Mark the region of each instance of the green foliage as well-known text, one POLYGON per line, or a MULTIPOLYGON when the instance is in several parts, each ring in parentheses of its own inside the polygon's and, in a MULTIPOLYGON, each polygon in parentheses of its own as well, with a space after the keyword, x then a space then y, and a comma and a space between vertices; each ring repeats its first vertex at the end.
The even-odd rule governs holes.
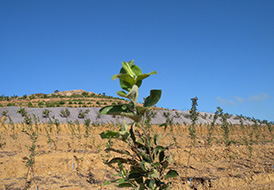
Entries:
POLYGON ((82 96, 87 97, 88 96, 88 92, 84 92, 83 91, 82 96))
POLYGON ((59 103, 60 105, 64 105, 66 103, 65 100, 60 100, 59 103))
POLYGON ((14 106, 15 106, 15 103, 9 103, 8 102, 7 107, 14 106))
POLYGON ((3 111, 2 114, 2 116, 7 116, 8 115, 8 111, 3 111))
POLYGON ((192 123, 189 127, 188 130, 189 128, 189 133, 190 137, 192 140, 193 145, 195 146, 196 140, 196 129, 195 124, 196 126, 196 121, 198 120, 198 116, 197 107, 198 106, 197 102, 198 98, 196 97, 191 99, 192 103, 192 106, 190 112, 189 110, 190 116, 192 123))
POLYGON ((207 126, 207 132, 208 130, 207 139, 207 144, 210 145, 211 145, 211 143, 213 139, 212 140, 212 135, 214 130, 216 121, 218 117, 218 111, 216 111, 213 117, 213 120, 210 125, 207 126))
POLYGON ((171 116, 170 112, 164 112, 163 115, 166 119, 166 122, 160 125, 159 127, 164 127, 165 132, 168 126, 170 126, 170 131, 173 131, 174 120, 173 122, 174 118, 174 116, 171 116))
POLYGON ((70 116, 70 112, 66 107, 65 111, 63 108, 60 112, 60 116, 66 118, 69 116, 70 116))
POLYGON ((28 102, 28 107, 31 108, 33 107, 33 104, 30 102, 28 102))
POLYGON ((28 149, 30 153, 28 157, 28 159, 26 163, 26 168, 27 166, 28 170, 26 174, 26 178, 25 189, 27 188, 32 178, 29 179, 31 172, 33 177, 34 175, 34 168, 36 152, 35 153, 36 148, 36 144, 38 137, 38 119, 33 113, 33 122, 30 115, 26 112, 24 108, 22 108, 17 111, 17 112, 21 114, 24 119, 24 121, 25 125, 23 125, 22 132, 29 136, 29 137, 31 140, 32 141, 30 146, 27 146, 28 149))
POLYGON ((49 115, 51 111, 47 109, 45 109, 44 111, 43 109, 42 116, 44 118, 49 118, 49 115))
POLYGON ((221 127, 223 131, 223 140, 226 146, 229 146, 230 144, 229 134, 230 132, 229 125, 227 121, 228 117, 229 117, 228 113, 223 113, 223 109, 222 109, 219 107, 217 107, 218 116, 221 117, 222 124, 221 127))
POLYGON ((273 136, 272 130, 273 132, 273 125, 272 127, 271 123, 267 122, 267 127, 270 134, 272 138, 272 142, 274 137, 273 136))
POLYGON ((81 110, 79 111, 78 116, 79 119, 84 119, 89 112, 91 110, 87 109, 85 111, 81 110))
POLYGON ((165 184, 164 180, 173 177, 177 177, 178 173, 174 170, 170 170, 166 172, 167 169, 172 160, 168 152, 168 150, 171 145, 166 147, 159 145, 159 135, 155 134, 152 137, 145 126, 146 113, 149 108, 157 104, 161 96, 161 90, 151 90, 149 96, 144 101, 143 106, 139 106, 137 102, 139 90, 142 80, 157 72, 154 71, 144 75, 141 70, 133 61, 127 62, 122 62, 122 67, 119 74, 112 77, 112 79, 119 79, 121 88, 126 91, 118 91, 117 94, 122 97, 129 99, 130 103, 126 104, 107 106, 99 110, 101 114, 107 114, 115 116, 118 115, 132 119, 133 121, 129 129, 125 119, 120 126, 120 131, 114 131, 110 130, 102 132, 100 135, 102 139, 115 139, 126 143, 129 150, 125 149, 122 150, 109 147, 104 151, 108 152, 112 151, 122 156, 112 158, 105 163, 109 165, 117 164, 120 172, 118 176, 121 178, 115 180, 106 182, 105 184, 117 182, 118 183, 117 187, 130 187, 136 189, 166 189, 170 187, 170 182, 165 184), (125 169, 124 165, 130 165, 129 169, 125 169))
POLYGON ((246 138, 245 128, 243 122, 243 117, 241 116, 236 117, 239 119, 240 123, 240 127, 242 132, 242 136, 244 143, 246 146, 249 152, 249 158, 253 157, 252 156, 252 150, 253 150, 251 146, 252 144, 253 143, 249 143, 247 137, 246 138))
POLYGON ((42 108, 44 104, 43 102, 39 102, 38 105, 41 109, 42 108))

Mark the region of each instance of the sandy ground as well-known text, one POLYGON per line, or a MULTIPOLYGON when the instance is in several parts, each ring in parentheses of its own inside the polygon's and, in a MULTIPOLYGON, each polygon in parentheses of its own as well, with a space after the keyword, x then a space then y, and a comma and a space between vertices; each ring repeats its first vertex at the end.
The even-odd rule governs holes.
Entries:
MULTIPOLYGON (((254 141, 258 141, 252 145, 252 158, 247 147, 243 143, 241 132, 238 126, 232 128, 230 138, 236 141, 230 147, 226 147, 222 142, 222 132, 219 127, 214 131, 213 138, 213 145, 210 146, 206 144, 207 131, 205 126, 197 127, 197 145, 192 150, 189 167, 187 164, 191 142, 188 136, 188 131, 187 126, 174 126, 172 131, 170 127, 165 131, 157 126, 153 126, 153 131, 163 135, 160 142, 163 146, 174 142, 174 146, 169 150, 173 158, 173 162, 170 167, 177 170, 180 176, 172 180, 172 189, 207 189, 222 190, 239 189, 243 190, 252 189, 274 189, 274 149, 273 142, 266 128, 261 128, 261 134, 257 139, 253 136, 254 141)), ((40 124, 39 128, 34 169, 34 175, 30 177, 29 189, 108 189, 118 189, 112 184, 103 186, 104 181, 115 179, 114 174, 117 174, 114 168, 106 166, 102 161, 115 156, 112 154, 108 154, 104 152, 107 141, 100 138, 99 133, 108 129, 118 130, 118 126, 111 125, 91 127, 88 138, 84 138, 85 130, 83 125, 74 125, 74 133, 68 124, 62 124, 58 136, 54 126, 50 134, 51 138, 55 141, 57 146, 56 151, 53 143, 48 144, 45 128, 49 129, 50 126, 40 124)), ((28 159, 30 153, 27 147, 31 145, 31 140, 25 133, 21 132, 23 124, 14 125, 2 123, 0 127, 0 143, 2 146, 0 149, 0 189, 22 189, 26 184, 25 176, 28 170, 25 165, 28 159)), ((114 147, 121 147, 125 148, 126 146, 118 142, 114 142, 114 147)), ((252 128, 246 128, 248 132, 252 128)))

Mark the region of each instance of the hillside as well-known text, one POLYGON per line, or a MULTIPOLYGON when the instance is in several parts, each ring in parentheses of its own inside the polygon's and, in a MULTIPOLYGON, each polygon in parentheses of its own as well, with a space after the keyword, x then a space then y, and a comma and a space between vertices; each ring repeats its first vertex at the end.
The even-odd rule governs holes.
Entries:
MULTIPOLYGON (((20 114, 16 113, 19 108, 24 108, 31 115, 35 114, 38 118, 40 122, 45 122, 48 120, 43 115, 43 111, 46 109, 50 111, 50 116, 58 119, 61 123, 65 123, 69 121, 73 122, 77 120, 82 124, 86 118, 91 119, 91 122, 107 123, 112 122, 120 122, 122 118, 107 115, 99 116, 99 108, 106 106, 124 104, 130 102, 124 99, 108 96, 104 94, 97 94, 93 92, 88 92, 84 90, 61 91, 63 92, 56 91, 55 93, 47 94, 40 93, 21 96, 23 97, 15 96, 10 97, 6 96, 0 96, 0 116, 4 121, 3 117, 10 116, 13 122, 18 123, 24 121, 20 114), (69 116, 63 117, 60 111, 65 111, 66 108, 70 112, 69 116), (85 117, 79 117, 79 113, 85 111, 88 110, 85 117)), ((171 119, 174 124, 190 124, 191 120, 188 111, 173 111, 161 108, 155 107, 154 106, 150 123, 155 124, 161 124, 171 119)), ((214 114, 212 113, 204 113, 200 112, 197 123, 200 124, 208 124, 212 122, 214 114)), ((239 124, 239 119, 235 116, 229 114, 228 122, 232 124, 239 124)), ((250 117, 244 117, 244 124, 253 124, 250 117)), ((219 118, 216 123, 221 123, 219 118)), ((9 122, 7 118, 5 122, 9 122)))
POLYGON ((38 93, 29 95, 29 96, 25 95, 21 97, 15 95, 10 97, 5 95, 0 96, 0 107, 9 107, 14 106, 18 107, 39 108, 62 107, 69 107, 73 108, 86 107, 100 107, 109 105, 120 104, 126 103, 127 101, 123 99, 105 95, 93 93, 94 92, 88 92, 84 90, 71 90, 69 91, 57 92, 49 94, 38 93))

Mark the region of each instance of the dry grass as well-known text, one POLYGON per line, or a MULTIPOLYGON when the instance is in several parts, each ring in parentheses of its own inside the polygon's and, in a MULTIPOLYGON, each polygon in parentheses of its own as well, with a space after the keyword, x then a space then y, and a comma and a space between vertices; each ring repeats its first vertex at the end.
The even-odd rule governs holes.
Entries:
MULTIPOLYGON (((215 129, 213 135, 213 145, 209 147, 206 143, 207 131, 205 126, 197 126, 197 145, 192 152, 189 169, 186 167, 188 154, 190 148, 191 142, 188 136, 188 126, 174 126, 172 132, 169 127, 166 131, 155 124, 152 128, 152 133, 157 133, 163 135, 160 144, 167 146, 171 143, 174 143, 170 151, 174 161, 171 167, 179 171, 180 177, 173 181, 173 189, 190 189, 189 178, 192 178, 192 185, 197 189, 274 189, 274 175, 272 167, 274 163, 274 149, 272 139, 265 126, 262 126, 259 141, 253 144, 253 154, 250 159, 247 147, 243 144, 242 133, 239 126, 232 126, 230 137, 236 143, 227 148, 222 142, 222 132, 220 126, 215 129), (187 168, 188 176, 184 175, 187 168)), ((115 189, 114 185, 101 186, 106 180, 115 179, 115 167, 111 168, 103 164, 103 160, 113 157, 113 154, 106 154, 104 151, 107 140, 102 140, 98 134, 106 130, 118 130, 120 127, 112 124, 90 128, 89 139, 84 138, 85 130, 84 125, 80 124, 80 135, 76 124, 72 126, 75 127, 75 133, 73 137, 70 125, 66 124, 61 124, 61 132, 56 136, 56 128, 52 124, 51 138, 57 142, 57 149, 55 150, 53 144, 48 144, 48 139, 45 128, 49 129, 50 126, 46 124, 38 124, 39 136, 36 145, 36 160, 34 168, 34 177, 31 184, 31 189, 68 189, 115 189)), ((23 125, 19 124, 12 125, 2 123, 0 126, 0 134, 5 137, 6 145, 0 149, 0 189, 14 189, 23 187, 25 181, 23 178, 27 170, 25 165, 29 152, 26 146, 32 144, 28 136, 21 132, 23 125)), ((124 144, 118 142, 114 142, 114 147, 127 148, 124 144)), ((251 127, 246 130, 252 130, 251 127)))

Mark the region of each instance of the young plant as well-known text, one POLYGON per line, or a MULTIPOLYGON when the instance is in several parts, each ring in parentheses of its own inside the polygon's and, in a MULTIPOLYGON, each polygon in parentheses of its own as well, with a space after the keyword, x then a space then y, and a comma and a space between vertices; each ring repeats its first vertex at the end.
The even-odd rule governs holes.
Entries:
POLYGON ((221 118, 222 123, 221 127, 223 131, 223 140, 226 146, 229 146, 230 145, 229 134, 230 133, 229 124, 227 121, 227 118, 230 116, 226 113, 223 113, 223 109, 222 109, 219 107, 217 107, 218 114, 221 118))
POLYGON ((85 119, 84 121, 85 131, 84 138, 86 139, 85 146, 85 150, 87 146, 87 142, 89 138, 90 134, 88 133, 90 133, 90 129, 91 121, 90 119, 85 119))
POLYGON ((256 141, 257 145, 258 144, 260 135, 261 135, 261 126, 259 126, 257 120, 254 118, 253 117, 251 121, 253 121, 254 122, 253 129, 255 135, 256 141))
POLYGON ((196 142, 196 129, 195 124, 196 126, 196 121, 198 120, 198 116, 197 107, 198 106, 197 102, 198 98, 196 97, 191 99, 192 101, 192 107, 190 111, 189 111, 190 113, 190 117, 192 122, 190 126, 189 127, 189 134, 192 141, 192 145, 195 146, 196 142))
POLYGON ((248 143, 248 140, 245 134, 245 129, 243 121, 243 117, 242 116, 238 116, 240 122, 240 126, 242 133, 244 144, 245 144, 249 152, 249 158, 253 157, 252 156, 252 149, 251 144, 248 143))
POLYGON ((186 177, 187 175, 187 170, 189 166, 191 153, 192 153, 193 147, 195 147, 196 143, 196 122, 198 119, 199 112, 198 114, 197 110, 197 106, 198 106, 197 102, 198 98, 196 97, 191 99, 192 103, 192 106, 190 111, 189 109, 190 117, 192 122, 188 129, 189 130, 189 134, 191 141, 192 139, 192 144, 191 148, 189 152, 186 171, 185 174, 186 177))
POLYGON ((6 140, 2 135, 2 130, 0 133, 0 149, 4 147, 6 144, 6 140))
POLYGON ((42 116, 44 118, 49 118, 50 116, 49 115, 51 111, 47 109, 45 109, 44 111, 43 109, 42 116))
POLYGON ((211 143, 213 139, 212 140, 212 135, 214 130, 216 121, 218 117, 218 111, 216 111, 213 117, 213 122, 212 120, 211 125, 208 125, 207 130, 208 131, 207 142, 208 145, 211 145, 211 143))
POLYGON ((272 142, 274 137, 272 136, 274 136, 272 132, 273 130, 273 125, 272 127, 271 123, 267 122, 267 124, 266 124, 269 132, 271 136, 271 140, 272 142))
POLYGON ((70 112, 66 107, 65 111, 63 108, 60 112, 60 116, 66 118, 69 116, 70 116, 70 112))
POLYGON ((119 115, 129 118, 134 121, 131 125, 130 130, 124 119, 120 127, 120 131, 110 131, 112 130, 105 131, 100 134, 101 138, 106 139, 117 139, 127 144, 125 149, 120 149, 108 148, 104 151, 111 151, 122 155, 122 157, 115 157, 105 162, 109 165, 117 163, 120 171, 120 179, 107 182, 105 184, 113 182, 118 182, 118 187, 129 187, 137 189, 167 189, 171 183, 167 183, 163 180, 173 177, 177 177, 178 173, 174 170, 166 171, 172 159, 168 153, 169 146, 165 147, 159 145, 159 137, 157 134, 151 135, 145 125, 146 113, 148 109, 155 105, 159 100, 161 96, 161 90, 151 90, 149 96, 144 101, 143 106, 137 104, 138 93, 143 80, 151 75, 156 74, 155 71, 144 75, 141 70, 133 61, 127 62, 122 62, 122 67, 119 74, 112 77, 112 79, 119 79, 121 88, 126 91, 118 91, 117 94, 122 97, 126 98, 130 100, 130 104, 125 104, 109 106, 100 109, 100 114, 119 115), (131 167, 124 167, 124 165, 128 165, 131 167))
POLYGON ((91 110, 87 109, 85 111, 81 110, 79 111, 78 118, 80 119, 84 119, 89 112, 91 110))
POLYGON ((30 154, 26 163, 26 168, 27 166, 28 170, 25 177, 26 181, 24 189, 30 188, 29 187, 31 182, 33 177, 34 177, 34 168, 36 152, 35 153, 36 148, 36 144, 38 137, 38 119, 34 114, 34 125, 30 116, 23 108, 18 111, 24 118, 24 122, 22 130, 31 140, 31 146, 27 146, 27 147, 29 150, 30 154))
POLYGON ((160 127, 164 126, 164 130, 166 131, 167 127, 170 126, 170 132, 173 132, 174 118, 174 116, 171 116, 170 112, 164 112, 163 115, 166 119, 166 122, 160 125, 160 127))

